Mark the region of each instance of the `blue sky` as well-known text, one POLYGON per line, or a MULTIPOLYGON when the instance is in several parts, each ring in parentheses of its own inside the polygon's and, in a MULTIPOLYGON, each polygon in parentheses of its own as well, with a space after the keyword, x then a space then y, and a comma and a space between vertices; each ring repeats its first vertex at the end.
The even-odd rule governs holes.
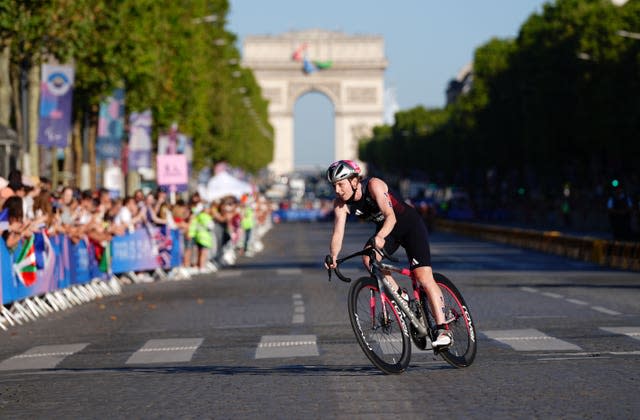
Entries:
MULTIPOLYGON (((515 37, 521 24, 534 12, 540 12, 545 0, 399 0, 395 2, 373 2, 369 0, 321 0, 317 1, 269 0, 230 0, 231 11, 228 17, 228 29, 238 35, 240 43, 248 35, 274 35, 289 31, 316 28, 341 31, 350 34, 375 34, 384 36, 386 56, 389 62, 385 77, 385 85, 395 88, 399 109, 407 109, 415 106, 440 107, 444 105, 446 85, 464 65, 472 60, 474 49, 493 38, 515 37)), ((320 94, 310 93, 299 99, 295 107, 295 166, 325 165, 333 159, 333 110, 329 100, 320 94)))

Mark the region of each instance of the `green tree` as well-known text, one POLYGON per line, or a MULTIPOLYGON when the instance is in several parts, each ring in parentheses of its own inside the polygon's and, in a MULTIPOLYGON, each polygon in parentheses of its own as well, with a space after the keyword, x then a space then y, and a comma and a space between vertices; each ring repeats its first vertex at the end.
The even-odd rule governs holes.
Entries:
MULTIPOLYGON (((268 122, 267 106, 250 70, 240 69, 252 105, 250 109, 240 106, 242 99, 235 90, 239 83, 232 75, 240 54, 234 46, 235 37, 225 29, 229 5, 227 0, 189 0, 181 2, 165 0, 55 0, 32 2, 0 0, 0 48, 0 81, 0 121, 7 121, 9 113, 15 115, 10 124, 19 127, 20 109, 16 88, 21 66, 28 62, 36 75, 43 60, 54 58, 62 62, 72 62, 76 69, 76 82, 74 90, 74 145, 79 146, 80 127, 84 121, 89 121, 91 136, 95 139, 98 105, 115 87, 125 87, 128 112, 152 108, 156 132, 165 131, 174 122, 178 122, 180 130, 194 137, 196 168, 223 159, 255 172, 271 160, 273 131, 268 122), (237 152, 239 141, 252 153, 237 152), (6 75, 4 62, 9 62, 13 70, 6 75), (14 100, 13 105, 6 105, 12 91, 14 100), (7 89, 7 79, 14 89, 7 89)), ((33 79, 30 84, 33 94, 37 96, 39 83, 33 79)))

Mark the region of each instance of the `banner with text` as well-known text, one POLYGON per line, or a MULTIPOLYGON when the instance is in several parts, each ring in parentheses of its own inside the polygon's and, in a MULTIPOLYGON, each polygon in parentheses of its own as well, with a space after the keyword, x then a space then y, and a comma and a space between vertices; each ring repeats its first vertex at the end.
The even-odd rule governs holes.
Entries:
MULTIPOLYGON (((193 157, 193 150, 192 139, 184 134, 177 131, 177 128, 172 127, 168 134, 163 134, 158 137, 158 144, 157 155, 166 155, 181 154, 186 156, 187 166, 187 178, 191 172, 193 157)), ((183 192, 188 190, 188 183, 175 185, 174 192, 183 192)))
POLYGON ((74 69, 70 66, 42 64, 42 79, 40 91, 39 124, 37 143, 46 147, 58 147, 62 148, 66 147, 71 125, 72 97, 72 89, 74 81, 74 69))
POLYGON ((65 235, 60 234, 49 237, 45 232, 37 232, 30 238, 22 240, 13 250, 7 248, 4 240, 0 236, 0 303, 5 304, 72 286, 86 283, 97 280, 108 280, 110 273, 118 274, 131 271, 150 271, 159 267, 170 269, 181 264, 183 253, 182 234, 178 229, 163 233, 158 229, 140 228, 129 234, 114 237, 109 244, 96 243, 86 238, 75 243, 65 235))
POLYGON ((129 131, 128 162, 130 171, 136 171, 142 168, 151 168, 151 158, 152 146, 151 142, 152 112, 148 110, 141 113, 131 113, 129 120, 129 131))
POLYGON ((124 131, 124 115, 125 111, 124 94, 124 89, 116 89, 110 97, 100 103, 98 127, 98 133, 96 145, 96 159, 103 161, 109 159, 120 160, 122 151, 122 142, 124 131))

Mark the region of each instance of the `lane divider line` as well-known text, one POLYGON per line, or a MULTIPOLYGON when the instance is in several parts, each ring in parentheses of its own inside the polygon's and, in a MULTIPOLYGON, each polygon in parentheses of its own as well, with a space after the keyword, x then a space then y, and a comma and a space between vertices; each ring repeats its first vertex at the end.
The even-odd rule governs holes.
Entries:
POLYGON ((305 314, 304 316, 305 311, 304 300, 303 302, 302 294, 298 293, 293 293, 292 295, 293 305, 293 309, 292 324, 303 324, 305 321, 305 314))
MULTIPOLYGON (((531 293, 539 293, 544 296, 556 299, 562 299, 570 303, 582 306, 589 306, 590 303, 580 300, 566 297, 560 294, 555 293, 551 292, 541 292, 534 288, 528 287, 520 287, 520 290, 531 293)), ((601 306, 594 305, 589 307, 591 309, 608 315, 619 316, 624 314, 617 311, 606 308, 601 306)))

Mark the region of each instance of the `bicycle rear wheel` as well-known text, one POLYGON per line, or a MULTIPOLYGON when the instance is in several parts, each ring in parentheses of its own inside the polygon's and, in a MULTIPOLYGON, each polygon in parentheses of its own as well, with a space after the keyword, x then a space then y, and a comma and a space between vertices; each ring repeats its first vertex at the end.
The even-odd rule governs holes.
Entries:
POLYGON ((348 308, 350 321, 358 343, 370 361, 382 371, 388 374, 395 374, 402 373, 409 364, 411 355, 411 345, 407 323, 395 303, 379 292, 377 281, 370 277, 363 277, 354 282, 350 289, 348 299, 348 308), (383 305, 386 310, 386 317, 383 309, 383 305))
MULTIPOLYGON (((439 286, 442 292, 445 305, 445 316, 448 327, 453 337, 453 341, 452 345, 439 353, 450 365, 457 367, 469 367, 474 361, 477 349, 476 333, 475 328, 471 314, 460 292, 450 280, 440 273, 434 273, 434 279, 439 286)), ((422 293, 423 306, 426 313, 428 313, 428 320, 432 329, 435 330, 435 321, 431 312, 427 301, 426 294, 422 293)))

